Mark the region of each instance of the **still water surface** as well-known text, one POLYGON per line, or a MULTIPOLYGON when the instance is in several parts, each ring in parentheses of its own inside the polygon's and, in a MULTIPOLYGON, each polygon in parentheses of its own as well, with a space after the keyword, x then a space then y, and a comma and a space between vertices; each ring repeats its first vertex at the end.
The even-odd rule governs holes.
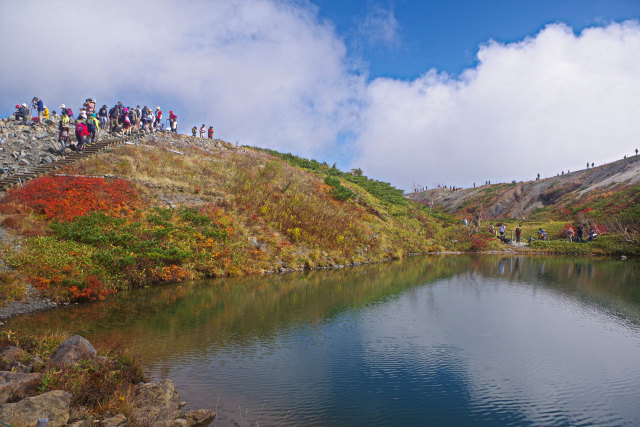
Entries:
POLYGON ((106 302, 75 306, 13 319, 12 328, 61 329, 84 335, 99 346, 121 343, 132 349, 153 379, 172 378, 190 408, 209 407, 218 411, 217 425, 550 425, 640 425, 640 262, 630 261, 529 257, 453 256, 410 259, 400 262, 339 270, 181 284, 123 293, 106 302))

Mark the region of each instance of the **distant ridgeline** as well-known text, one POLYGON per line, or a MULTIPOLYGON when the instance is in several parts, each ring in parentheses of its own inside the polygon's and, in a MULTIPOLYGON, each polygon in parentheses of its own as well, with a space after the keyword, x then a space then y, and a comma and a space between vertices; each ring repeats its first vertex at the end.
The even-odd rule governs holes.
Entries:
MULTIPOLYGON (((330 167, 325 163, 321 163, 315 160, 310 160, 288 153, 281 153, 270 149, 255 147, 250 148, 265 152, 281 159, 294 166, 326 175, 330 177, 339 177, 359 186, 372 195, 383 202, 395 205, 405 205, 409 202, 404 196, 404 191, 394 187, 389 183, 375 180, 362 175, 362 171, 356 169, 351 172, 344 172, 340 170, 334 165, 330 167)), ((345 200, 350 197, 340 196, 337 194, 348 194, 339 190, 332 193, 339 199, 345 200)), ((324 182, 334 188, 340 184, 329 178, 324 182)))

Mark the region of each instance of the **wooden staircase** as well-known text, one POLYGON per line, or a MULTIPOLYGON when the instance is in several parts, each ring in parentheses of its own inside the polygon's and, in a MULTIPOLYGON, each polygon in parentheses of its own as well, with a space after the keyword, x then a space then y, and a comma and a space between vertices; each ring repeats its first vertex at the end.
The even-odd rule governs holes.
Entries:
POLYGON ((25 182, 31 179, 51 172, 63 166, 99 153, 106 149, 142 138, 148 134, 139 132, 129 136, 118 138, 114 138, 97 141, 90 145, 85 145, 82 152, 67 150, 67 155, 62 159, 32 167, 23 172, 4 177, 0 177, 0 192, 4 191, 16 184, 21 185, 25 182))

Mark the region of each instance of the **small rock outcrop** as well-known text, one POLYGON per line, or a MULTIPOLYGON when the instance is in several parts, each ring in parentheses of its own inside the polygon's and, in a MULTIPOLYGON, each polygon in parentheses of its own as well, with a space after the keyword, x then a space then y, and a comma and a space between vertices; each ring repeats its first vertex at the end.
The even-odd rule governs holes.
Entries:
POLYGON ((49 420, 49 426, 65 426, 69 418, 69 407, 72 395, 67 392, 59 390, 54 390, 38 396, 26 398, 16 403, 8 403, 0 406, 0 420, 7 424, 14 426, 35 426, 39 418, 49 420))
POLYGON ((47 419, 50 427, 64 426, 71 427, 123 427, 128 426, 189 427, 208 426, 215 416, 215 411, 202 409, 188 411, 182 415, 181 409, 186 403, 181 402, 174 383, 169 379, 154 383, 140 383, 134 386, 130 403, 132 408, 128 416, 112 413, 101 420, 96 420, 92 417, 87 418, 74 406, 74 416, 70 415, 72 395, 62 390, 56 390, 35 396, 43 379, 43 373, 22 373, 14 371, 21 369, 27 370, 38 369, 43 366, 63 366, 72 365, 81 360, 99 360, 107 358, 99 356, 91 343, 80 335, 74 335, 56 348, 47 362, 41 360, 37 355, 33 357, 34 362, 28 366, 22 364, 26 355, 22 349, 12 346, 0 347, 0 361, 5 366, 11 366, 13 371, 0 371, 0 421, 11 426, 35 426, 38 419, 47 419))
POLYGON ((5 371, 0 371, 0 403, 12 402, 23 398, 28 395, 31 390, 35 388, 36 384, 39 384, 42 377, 40 373, 20 373, 5 371))
POLYGON ((74 335, 58 346, 54 351, 50 358, 51 363, 58 366, 74 364, 80 360, 95 360, 97 357, 97 352, 91 343, 84 338, 78 335, 74 335))

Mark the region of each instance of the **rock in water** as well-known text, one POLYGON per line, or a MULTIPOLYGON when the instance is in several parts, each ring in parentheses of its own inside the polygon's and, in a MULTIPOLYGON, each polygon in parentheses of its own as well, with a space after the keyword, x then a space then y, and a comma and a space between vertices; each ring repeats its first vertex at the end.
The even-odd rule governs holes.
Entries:
POLYGON ((68 365, 73 364, 81 360, 94 360, 97 356, 97 352, 90 342, 81 336, 77 335, 74 335, 58 346, 51 356, 50 361, 55 365, 68 365))
POLYGON ((59 390, 54 390, 41 395, 24 399, 16 403, 9 403, 5 404, 0 407, 0 419, 4 423, 14 426, 35 426, 39 418, 48 419, 50 426, 65 426, 69 418, 69 405, 72 397, 70 393, 59 390))
POLYGON ((194 427, 207 427, 214 418, 216 414, 213 410, 204 409, 200 409, 196 410, 187 411, 184 416, 186 420, 188 425, 194 427))
POLYGON ((131 402, 134 408, 130 415, 130 421, 135 425, 141 425, 166 426, 171 425, 171 422, 179 418, 181 414, 179 409, 180 400, 174 384, 171 380, 166 379, 158 383, 142 383, 137 386, 131 402))

